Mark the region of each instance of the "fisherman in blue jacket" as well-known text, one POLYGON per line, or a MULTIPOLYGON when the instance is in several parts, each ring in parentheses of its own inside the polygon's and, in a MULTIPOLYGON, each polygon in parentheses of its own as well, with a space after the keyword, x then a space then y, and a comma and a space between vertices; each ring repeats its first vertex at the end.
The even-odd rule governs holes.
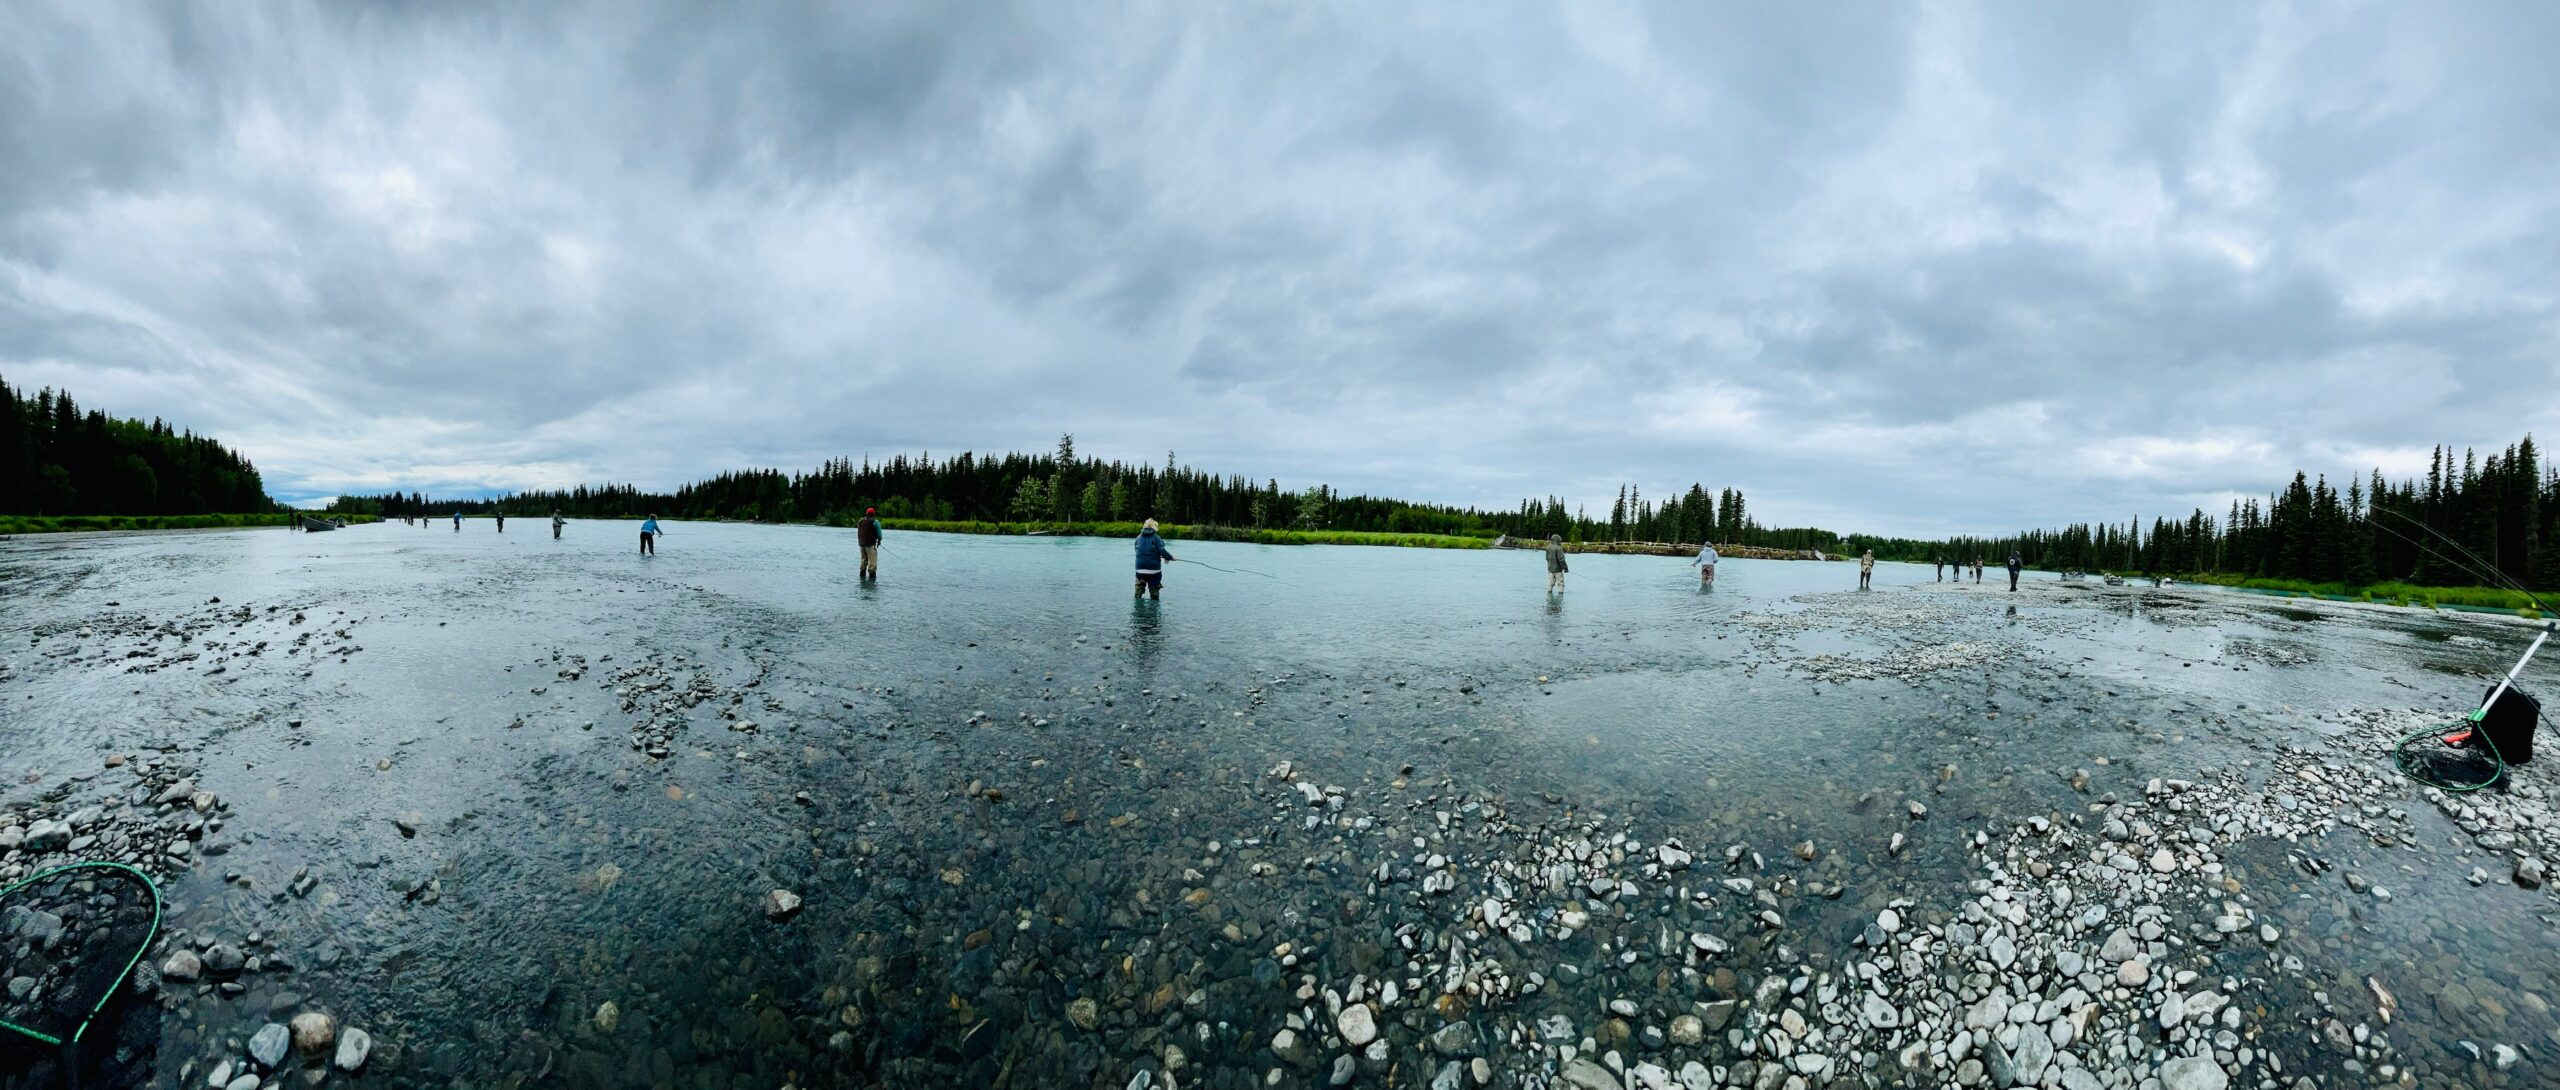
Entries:
POLYGON ((1136 596, 1160 600, 1164 565, 1177 559, 1158 535, 1158 526, 1155 520, 1147 519, 1135 543, 1136 596))

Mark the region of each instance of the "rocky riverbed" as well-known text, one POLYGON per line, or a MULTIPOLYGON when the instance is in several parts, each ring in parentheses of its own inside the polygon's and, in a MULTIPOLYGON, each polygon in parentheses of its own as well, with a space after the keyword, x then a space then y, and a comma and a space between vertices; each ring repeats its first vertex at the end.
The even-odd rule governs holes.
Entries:
MULTIPOLYGON (((1128 603, 1108 543, 898 538, 879 588, 853 582, 839 533, 704 526, 649 562, 607 544, 365 529, 313 539, 257 533, 9 542, 0 560, 0 877, 80 858, 128 861, 162 881, 169 915, 102 1059, 111 1083, 142 1085, 428 1084, 1631 1087, 2148 1087, 2547 1086, 2559 1039, 2550 762, 2521 766, 2496 790, 2458 795, 2410 784, 2390 764, 2391 741, 2456 714, 2526 635, 2498 620, 2037 580, 2017 594, 1883 566, 1872 594, 1831 566, 1733 561, 1707 593, 1659 558, 1585 556, 1561 599, 1508 556, 1226 546, 1269 581, 1185 575, 1160 603, 1128 603)), ((14 1085, 51 1072, 13 1053, 14 1085)))

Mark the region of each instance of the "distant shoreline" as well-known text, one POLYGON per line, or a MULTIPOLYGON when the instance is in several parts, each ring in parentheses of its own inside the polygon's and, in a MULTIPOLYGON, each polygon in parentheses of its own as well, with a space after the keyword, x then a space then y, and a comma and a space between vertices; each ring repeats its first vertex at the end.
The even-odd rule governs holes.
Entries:
MULTIPOLYGON (((267 528, 292 526, 307 513, 298 511, 248 514, 23 516, 0 516, 0 536, 57 534, 62 533, 267 528)), ((373 516, 321 516, 313 513, 312 517, 328 517, 360 522, 379 521, 373 516)))

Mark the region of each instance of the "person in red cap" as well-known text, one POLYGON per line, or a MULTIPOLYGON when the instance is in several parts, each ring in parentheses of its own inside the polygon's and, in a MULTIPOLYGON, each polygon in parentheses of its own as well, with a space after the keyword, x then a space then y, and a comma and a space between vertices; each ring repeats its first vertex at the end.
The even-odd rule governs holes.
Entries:
POLYGON ((864 580, 877 580, 878 551, 883 536, 880 524, 876 517, 876 508, 866 508, 865 516, 857 523, 858 541, 860 556, 860 578, 864 580))

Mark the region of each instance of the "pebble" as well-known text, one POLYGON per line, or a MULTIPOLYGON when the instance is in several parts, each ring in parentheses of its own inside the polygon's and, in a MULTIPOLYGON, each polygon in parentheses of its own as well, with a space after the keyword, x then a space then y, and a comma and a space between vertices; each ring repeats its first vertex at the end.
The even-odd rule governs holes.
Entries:
POLYGON ((782 889, 775 889, 768 892, 763 899, 763 911, 770 920, 781 921, 789 919, 801 909, 802 899, 795 893, 782 889))
POLYGON ((319 1011, 305 1011, 294 1016, 289 1023, 293 1046, 307 1056, 317 1056, 332 1046, 336 1036, 335 1022, 330 1015, 319 1011))

